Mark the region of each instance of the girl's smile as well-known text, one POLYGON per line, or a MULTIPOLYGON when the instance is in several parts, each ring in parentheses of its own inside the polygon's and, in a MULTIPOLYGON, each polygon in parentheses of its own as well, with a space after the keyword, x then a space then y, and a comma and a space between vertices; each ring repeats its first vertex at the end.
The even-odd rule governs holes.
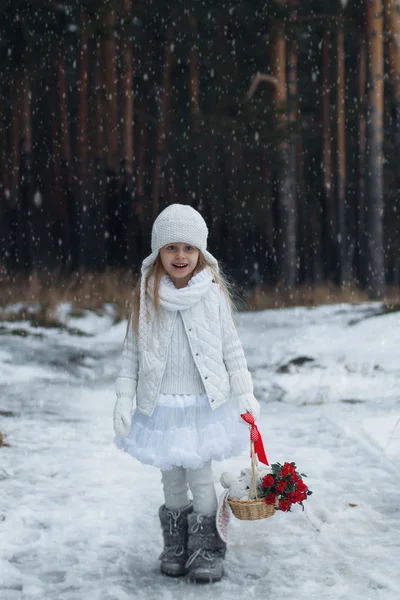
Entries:
POLYGON ((170 243, 172 244, 167 244, 160 249, 160 256, 163 267, 176 287, 179 288, 185 287, 188 283, 198 263, 199 255, 199 250, 195 247, 189 244, 179 243, 170 243))

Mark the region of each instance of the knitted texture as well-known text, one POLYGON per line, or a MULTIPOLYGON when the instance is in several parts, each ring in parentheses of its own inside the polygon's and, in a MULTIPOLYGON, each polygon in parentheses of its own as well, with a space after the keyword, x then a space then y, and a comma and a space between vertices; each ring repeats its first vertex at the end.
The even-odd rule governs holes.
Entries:
POLYGON ((181 314, 178 312, 169 347, 165 369, 160 391, 162 394, 198 394, 205 393, 205 389, 198 370, 192 356, 187 336, 184 327, 181 314))
POLYGON ((153 224, 151 240, 152 253, 157 252, 165 245, 169 243, 185 243, 190 244, 196 247, 201 251, 206 250, 207 245, 208 229, 206 224, 201 214, 189 205, 172 204, 160 213, 153 224))
MULTIPOLYGON (((161 277, 159 291, 159 302, 161 306, 170 311, 186 310, 201 300, 202 296, 206 293, 211 286, 213 277, 208 267, 192 277, 186 286, 182 288, 176 288, 170 278, 166 275, 161 277)), ((154 297, 154 282, 152 277, 148 285, 148 295, 152 301, 154 297)))
POLYGON ((136 380, 129 377, 119 377, 116 382, 116 392, 117 398, 128 396, 129 398, 133 398, 136 392, 136 380))
MULTIPOLYGON (((232 395, 235 401, 240 395, 242 402, 244 394, 253 396, 252 378, 248 370, 244 352, 233 321, 230 309, 225 296, 217 284, 213 283, 195 304, 180 313, 193 359, 199 372, 212 410, 229 400, 232 395)), ((167 310, 160 305, 158 316, 152 302, 147 304, 148 318, 148 329, 145 349, 134 349, 127 344, 125 352, 132 351, 132 360, 126 355, 123 363, 125 367, 120 373, 120 377, 130 377, 137 382, 137 408, 142 414, 150 416, 155 408, 167 361, 169 345, 177 316, 177 312, 167 310), (138 351, 139 359, 135 359, 138 351)))
MULTIPOLYGON (((206 393, 202 380, 191 353, 189 343, 180 312, 178 312, 168 350, 168 355, 160 392, 166 394, 197 394, 206 393)), ((167 275, 163 276, 160 283, 159 296, 161 305, 168 310, 179 311, 191 306, 200 300, 211 284, 212 278, 211 274, 205 269, 193 277, 185 288, 177 289, 167 275)), ((150 294, 154 286, 150 285, 150 294)))
POLYGON ((124 343, 121 358, 119 376, 116 381, 116 391, 117 397, 128 395, 133 398, 136 393, 136 389, 139 366, 138 347, 136 337, 130 324, 124 343))

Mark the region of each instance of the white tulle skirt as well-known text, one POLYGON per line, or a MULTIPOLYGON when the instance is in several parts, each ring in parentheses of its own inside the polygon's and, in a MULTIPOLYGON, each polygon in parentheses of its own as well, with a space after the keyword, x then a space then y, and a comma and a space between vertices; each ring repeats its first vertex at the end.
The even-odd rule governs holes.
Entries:
POLYGON ((239 454, 249 445, 249 428, 240 418, 231 400, 212 411, 206 394, 194 395, 178 395, 160 394, 153 414, 149 417, 137 411, 133 414, 130 432, 125 438, 115 438, 116 445, 143 463, 157 467, 163 470, 169 470, 176 466, 193 469, 201 468, 208 460, 220 461, 239 454))

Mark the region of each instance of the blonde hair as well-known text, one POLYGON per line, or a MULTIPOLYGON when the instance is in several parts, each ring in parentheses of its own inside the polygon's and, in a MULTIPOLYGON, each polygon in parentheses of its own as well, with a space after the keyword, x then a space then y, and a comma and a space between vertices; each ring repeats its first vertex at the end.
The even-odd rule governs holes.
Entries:
MULTIPOLYGON (((234 298, 234 287, 223 272, 220 267, 218 271, 207 262, 204 256, 200 251, 197 265, 193 271, 192 277, 206 268, 210 270, 213 276, 213 280, 218 284, 225 295, 232 313, 236 308, 234 298)), ((157 312, 159 308, 159 290, 161 278, 166 272, 162 264, 160 253, 150 268, 149 272, 146 279, 146 288, 150 278, 154 277, 154 305, 157 312)), ((128 321, 127 334, 131 325, 136 336, 138 335, 138 328, 140 305, 140 294, 141 280, 142 276, 140 276, 133 291, 132 308, 128 321)))

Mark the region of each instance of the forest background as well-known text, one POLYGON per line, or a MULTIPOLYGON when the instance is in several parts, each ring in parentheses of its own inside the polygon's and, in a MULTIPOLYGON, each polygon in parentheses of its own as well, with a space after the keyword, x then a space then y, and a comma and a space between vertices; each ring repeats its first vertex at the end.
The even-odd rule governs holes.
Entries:
POLYGON ((96 0, 58 2, 51 0, 0 0, 0 280, 1 306, 26 299, 49 305, 60 299, 70 299, 83 308, 114 301, 126 313, 133 282, 149 249, 151 225, 158 213, 171 202, 189 203, 202 212, 210 229, 209 247, 242 290, 246 291, 248 308, 298 303, 390 298, 397 300, 400 281, 400 0, 318 0, 232 1, 96 0))

